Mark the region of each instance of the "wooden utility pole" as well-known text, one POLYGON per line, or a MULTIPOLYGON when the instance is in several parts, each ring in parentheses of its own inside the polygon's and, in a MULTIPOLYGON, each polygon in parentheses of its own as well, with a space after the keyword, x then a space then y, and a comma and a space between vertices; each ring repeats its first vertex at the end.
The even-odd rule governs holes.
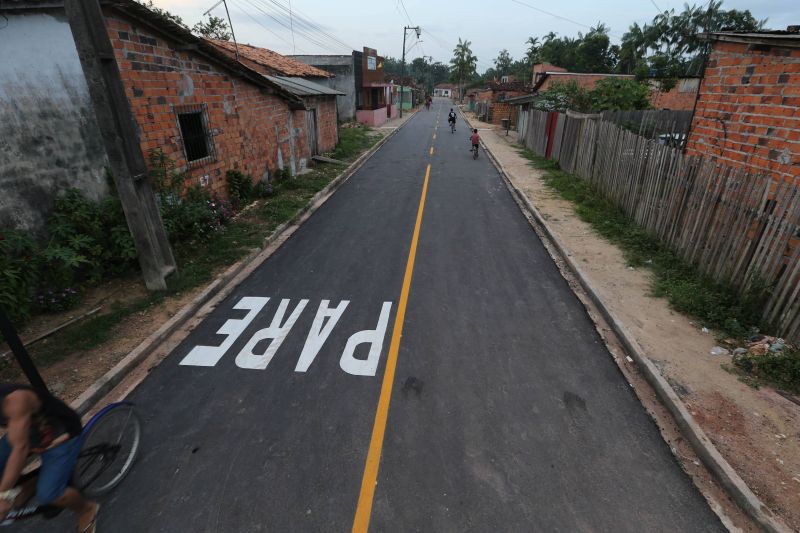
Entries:
POLYGON ((162 290, 166 288, 166 277, 176 270, 176 263, 162 221, 158 204, 154 195, 144 157, 140 147, 137 127, 132 114, 98 0, 64 0, 64 5, 106 150, 116 187, 136 249, 145 284, 149 290, 162 290))
POLYGON ((8 345, 25 375, 33 387, 41 391, 47 392, 48 388, 35 366, 12 324, 1 305, 0 308, 0 333, 8 345))

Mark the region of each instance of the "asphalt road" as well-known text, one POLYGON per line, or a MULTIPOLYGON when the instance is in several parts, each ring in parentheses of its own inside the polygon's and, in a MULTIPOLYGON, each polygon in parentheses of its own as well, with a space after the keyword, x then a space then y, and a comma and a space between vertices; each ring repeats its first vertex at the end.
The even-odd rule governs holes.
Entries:
MULTIPOLYGON (((678 465, 604 346, 587 316, 485 155, 473 162, 463 119, 451 135, 446 120, 448 104, 442 98, 431 111, 422 110, 360 170, 271 257, 225 300, 132 394, 145 420, 144 452, 129 476, 103 503, 99 532, 154 532, 349 531, 359 510, 373 531, 721 531, 723 527, 678 465), (412 272, 397 352, 390 354, 404 282, 412 272), (369 450, 382 450, 376 484, 365 467, 369 450), (425 183, 425 201, 416 244, 412 241, 425 183), (284 316, 272 323, 283 299, 288 300, 284 316), (390 364, 391 392, 383 381, 388 360, 390 364), (408 269, 411 249, 416 252, 411 273, 408 269), (388 407, 384 432, 380 412, 388 407)), ((30 523, 29 531, 68 531, 73 523, 63 516, 49 523, 30 523)))

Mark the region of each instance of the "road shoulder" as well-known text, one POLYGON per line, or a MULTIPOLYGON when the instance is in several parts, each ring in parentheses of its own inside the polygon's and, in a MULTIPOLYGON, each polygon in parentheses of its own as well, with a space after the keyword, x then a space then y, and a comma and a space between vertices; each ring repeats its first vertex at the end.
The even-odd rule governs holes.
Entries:
MULTIPOLYGON (((771 391, 751 389, 720 367, 721 359, 709 353, 715 342, 712 336, 704 333, 687 318, 671 310, 665 300, 650 296, 648 272, 629 269, 619 250, 596 235, 588 225, 579 220, 570 204, 545 187, 540 172, 530 167, 503 131, 495 131, 491 125, 475 122, 482 135, 485 146, 505 173, 511 188, 519 193, 518 203, 527 204, 546 234, 550 235, 570 268, 622 343, 638 365, 629 363, 624 357, 615 357, 623 370, 648 373, 662 404, 670 409, 672 418, 681 426, 681 433, 693 443, 698 455, 725 485, 728 492, 766 529, 781 530, 759 498, 770 508, 793 524, 796 519, 793 515, 800 506, 800 482, 793 480, 800 468, 791 458, 799 457, 795 435, 800 417, 797 406, 771 391)), ((692 461, 682 460, 680 450, 673 448, 683 466, 703 491, 707 492, 692 461)))

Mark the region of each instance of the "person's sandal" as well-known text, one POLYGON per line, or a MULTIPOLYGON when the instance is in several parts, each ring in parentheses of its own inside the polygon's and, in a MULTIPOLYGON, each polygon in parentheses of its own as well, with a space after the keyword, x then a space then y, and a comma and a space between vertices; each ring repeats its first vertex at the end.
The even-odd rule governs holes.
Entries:
POLYGON ((91 520, 87 526, 82 529, 79 529, 79 533, 96 533, 97 529, 96 524, 99 513, 100 507, 99 502, 96 506, 93 518, 91 520))

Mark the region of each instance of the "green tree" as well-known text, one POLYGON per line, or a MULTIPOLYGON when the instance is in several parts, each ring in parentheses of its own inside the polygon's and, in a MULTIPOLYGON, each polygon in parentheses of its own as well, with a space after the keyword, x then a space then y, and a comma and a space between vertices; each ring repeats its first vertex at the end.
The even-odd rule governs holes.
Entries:
POLYGON ((513 63, 513 60, 509 53, 507 49, 502 49, 499 53, 497 57, 493 61, 495 69, 499 76, 503 76, 509 74, 513 63))
POLYGON ((591 110, 596 111, 605 111, 636 110, 647 109, 651 107, 649 101, 650 89, 648 85, 628 78, 610 77, 598 81, 593 90, 589 91, 589 95, 591 102, 591 110))
POLYGON ((553 32, 547 34, 538 50, 538 59, 574 72, 598 72, 602 73, 611 72, 616 64, 618 53, 618 48, 611 45, 607 26, 600 23, 584 34, 579 33, 577 38, 559 37, 553 32))
POLYGON ((222 18, 210 15, 207 22, 200 21, 191 29, 194 33, 204 37, 226 41, 231 40, 231 34, 229 26, 222 18))
POLYGON ((477 58, 470 49, 471 43, 469 40, 462 40, 459 36, 458 43, 453 51, 453 57, 450 62, 451 68, 451 80, 459 85, 459 98, 463 97, 463 86, 477 75, 476 69, 477 65, 477 58))
POLYGON ((447 65, 437 61, 430 65, 430 70, 432 83, 434 86, 438 84, 442 83, 448 80, 450 75, 450 71, 447 65))
POLYGON ((516 78, 519 81, 527 83, 530 83, 532 78, 532 65, 526 56, 526 58, 519 60, 515 61, 511 66, 510 71, 516 78))
POLYGON ((526 58, 528 62, 531 66, 541 62, 541 44, 538 37, 531 36, 527 39, 526 43, 528 46, 526 52, 526 58))
POLYGON ((687 75, 699 75, 708 44, 699 35, 703 32, 719 31, 723 29, 735 31, 757 31, 765 26, 766 20, 756 20, 749 10, 724 10, 722 0, 712 0, 708 7, 686 4, 682 12, 676 13, 674 9, 657 14, 650 23, 643 26, 634 23, 623 36, 619 49, 619 61, 617 71, 627 73, 636 73, 638 77, 657 77, 667 79, 687 75))

